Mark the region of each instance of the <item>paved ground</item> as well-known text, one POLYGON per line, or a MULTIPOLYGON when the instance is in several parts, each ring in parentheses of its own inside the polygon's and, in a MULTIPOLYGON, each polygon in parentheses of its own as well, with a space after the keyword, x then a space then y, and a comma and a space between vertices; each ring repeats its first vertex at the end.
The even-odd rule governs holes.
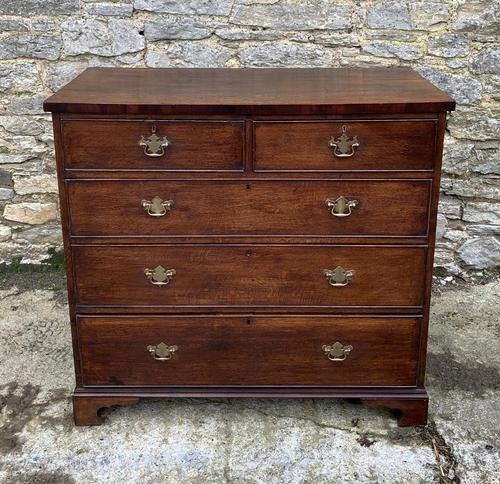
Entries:
POLYGON ((498 430, 500 419, 499 374, 500 282, 457 288, 434 295, 430 344, 428 386, 432 400, 430 425, 425 430, 399 429, 389 411, 370 409, 343 401, 299 400, 179 400, 143 401, 136 406, 109 411, 106 424, 96 428, 75 428, 72 423, 69 395, 73 384, 70 342, 64 293, 57 276, 31 278, 28 273, 13 282, 4 280, 0 295, 0 483, 92 483, 96 482, 159 483, 271 483, 382 482, 389 483, 446 482, 479 483, 500 483, 498 430), (55 286, 55 289, 37 290, 32 288, 55 286))

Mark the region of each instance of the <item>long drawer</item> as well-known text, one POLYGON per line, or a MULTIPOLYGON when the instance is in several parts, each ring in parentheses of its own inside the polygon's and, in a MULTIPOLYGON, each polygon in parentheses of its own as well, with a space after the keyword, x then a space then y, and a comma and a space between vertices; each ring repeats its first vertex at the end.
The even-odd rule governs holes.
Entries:
POLYGON ((78 236, 157 235, 169 236, 192 235, 196 236, 275 235, 322 236, 337 235, 370 236, 427 236, 429 196, 431 184, 430 180, 392 181, 377 180, 307 181, 294 180, 278 181, 192 180, 188 181, 100 180, 72 180, 67 182, 71 219, 71 233, 78 236))
POLYGON ((244 123, 239 121, 201 121, 197 120, 181 121, 132 121, 131 120, 65 120, 63 124, 63 146, 66 169, 136 170, 187 171, 241 171, 243 167, 244 139, 244 123))
POLYGON ((254 121, 254 141, 255 145, 254 168, 258 171, 376 171, 433 170, 434 160, 436 125, 434 120, 399 121, 379 120, 377 121, 349 121, 343 122, 321 121, 304 122, 296 121, 254 121))
POLYGON ((415 385, 417 360, 417 347, 420 319, 416 317, 206 317, 161 316, 157 317, 133 316, 85 317, 80 315, 78 322, 84 385, 367 385, 415 385))
POLYGON ((423 299, 426 248, 418 246, 361 246, 261 245, 203 245, 82 246, 73 245, 73 258, 76 271, 76 302, 81 305, 156 306, 260 306, 389 307, 421 307, 423 299))

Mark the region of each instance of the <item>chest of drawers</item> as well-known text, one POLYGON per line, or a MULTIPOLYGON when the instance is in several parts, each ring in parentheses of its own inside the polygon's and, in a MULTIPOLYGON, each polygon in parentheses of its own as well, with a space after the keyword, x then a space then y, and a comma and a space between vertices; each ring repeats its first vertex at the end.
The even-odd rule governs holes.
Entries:
POLYGON ((89 69, 44 103, 53 117, 76 377, 74 416, 77 425, 100 424, 99 409, 115 405, 128 405, 149 397, 351 397, 371 406, 385 406, 400 411, 399 425, 425 425, 427 418, 427 395, 424 384, 429 305, 442 146, 447 112, 455 107, 453 100, 409 69, 89 69))

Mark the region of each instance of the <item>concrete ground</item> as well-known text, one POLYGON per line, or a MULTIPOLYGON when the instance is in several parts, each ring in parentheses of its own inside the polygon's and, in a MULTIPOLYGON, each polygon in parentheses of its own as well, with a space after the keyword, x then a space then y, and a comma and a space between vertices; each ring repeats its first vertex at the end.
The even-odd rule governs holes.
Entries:
POLYGON ((499 373, 500 287, 499 281, 481 285, 462 285, 436 293, 433 298, 427 386, 431 396, 430 425, 423 430, 398 428, 390 411, 366 408, 358 404, 332 400, 175 400, 143 401, 136 406, 107 410, 107 422, 101 427, 81 428, 73 427, 69 394, 74 384, 66 303, 61 274, 32 277, 29 273, 3 280, 0 296, 0 482, 7 483, 119 483, 284 483, 361 482, 400 483, 433 482, 500 483, 498 430, 500 419, 499 373))

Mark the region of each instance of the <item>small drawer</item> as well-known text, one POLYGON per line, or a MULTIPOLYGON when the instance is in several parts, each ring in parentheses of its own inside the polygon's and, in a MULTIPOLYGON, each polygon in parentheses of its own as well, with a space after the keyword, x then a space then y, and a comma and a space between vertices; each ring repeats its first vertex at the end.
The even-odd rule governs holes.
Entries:
POLYGON ((428 228, 428 211, 431 182, 427 180, 399 180, 289 181, 231 180, 209 181, 205 180, 177 181, 74 180, 66 182, 70 205, 72 235, 83 236, 299 236, 426 236, 428 228))
POLYGON ((387 171, 432 170, 434 166, 436 124, 435 120, 415 121, 344 121, 340 122, 322 121, 301 122, 287 121, 254 121, 254 141, 255 145, 254 164, 255 171, 387 171))
POLYGON ((425 270, 426 248, 416 246, 266 245, 193 245, 79 246, 73 245, 73 257, 76 274, 77 305, 90 305, 179 307, 262 307, 278 309, 286 307, 322 307, 326 308, 395 307, 419 308, 422 304, 425 270))
POLYGON ((239 121, 139 121, 90 119, 92 120, 63 120, 63 146, 66 169, 133 170, 137 171, 150 170, 173 171, 239 171, 243 170, 244 123, 239 121))
POLYGON ((147 386, 176 385, 312 385, 414 386, 416 382, 418 336, 421 320, 417 317, 307 317, 179 316, 150 316, 79 316, 77 319, 84 385, 132 385, 147 386))

